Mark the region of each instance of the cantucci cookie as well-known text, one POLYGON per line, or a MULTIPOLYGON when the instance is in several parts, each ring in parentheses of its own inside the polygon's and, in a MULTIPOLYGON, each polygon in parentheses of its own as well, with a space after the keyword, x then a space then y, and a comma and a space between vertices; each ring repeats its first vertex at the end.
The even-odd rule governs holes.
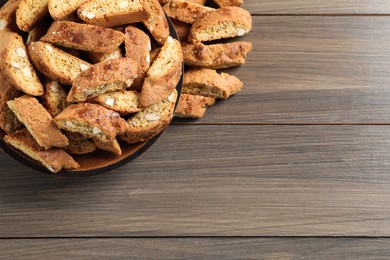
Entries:
POLYGON ((68 102, 81 102, 107 92, 125 89, 132 85, 133 80, 136 76, 137 65, 131 58, 121 58, 117 59, 110 59, 94 65, 90 68, 80 73, 74 81, 67 98, 68 102))
POLYGON ((162 8, 158 1, 159 0, 145 0, 145 1, 149 6, 151 10, 151 14, 149 18, 144 21, 143 22, 146 27, 149 31, 153 37, 158 43, 158 44, 163 45, 168 38, 170 33, 169 30, 168 23, 166 17, 162 8))
POLYGON ((243 88, 243 83, 239 79, 234 76, 224 73, 218 74, 215 70, 207 69, 192 69, 185 72, 184 76, 183 89, 183 93, 195 95, 200 95, 208 97, 227 99, 229 97, 239 92, 243 88))
POLYGON ((110 53, 114 51, 123 43, 125 36, 121 32, 111 29, 97 26, 65 21, 54 21, 45 35, 39 40, 51 43, 55 45, 91 52, 110 53))
POLYGON ((41 72, 51 80, 56 80, 66 85, 71 85, 73 81, 82 71, 86 70, 91 67, 91 64, 72 55, 56 47, 49 43, 39 42, 32 42, 28 47, 28 52, 33 63, 37 68, 41 72))
POLYGON ((175 19, 171 19, 172 22, 174 26, 176 32, 178 36, 180 41, 182 42, 186 42, 187 41, 191 26, 191 25, 188 24, 177 20, 175 19))
POLYGON ((241 6, 243 4, 243 0, 213 0, 217 5, 221 7, 232 6, 241 6))
POLYGON ((146 73, 150 66, 150 61, 151 41, 149 37, 146 33, 141 30, 137 28, 132 26, 128 26, 125 30, 125 45, 126 57, 133 59, 138 65, 137 68, 137 76, 134 80, 132 87, 133 89, 140 90, 142 86, 146 73))
POLYGON ((131 114, 140 111, 139 104, 139 92, 132 90, 118 90, 120 91, 109 92, 99 95, 92 100, 107 108, 117 112, 123 116, 131 114))
POLYGON ((25 95, 14 99, 7 102, 8 107, 13 111, 19 120, 27 129, 35 139, 39 145, 46 149, 50 149, 52 147, 64 147, 68 145, 68 140, 65 135, 63 135, 56 125, 53 122, 53 118, 47 111, 38 101, 36 98, 28 95, 25 95))
POLYGON ((45 150, 41 147, 39 145, 30 133, 26 129, 22 129, 14 133, 6 135, 4 139, 7 143, 26 154, 33 159, 39 162, 49 170, 54 173, 56 173, 63 169, 71 170, 79 168, 79 164, 67 153, 61 149, 57 148, 52 148, 48 150, 45 150))
POLYGON ((153 64, 156 60, 161 50, 161 46, 160 48, 157 48, 153 50, 150 52, 150 56, 151 64, 153 64))
POLYGON ((9 0, 1 7, 0 12, 0 30, 6 29, 10 29, 12 31, 16 31, 19 29, 16 24, 16 10, 19 4, 20 0, 9 0))
POLYGON ((46 33, 48 29, 50 26, 50 21, 47 21, 50 19, 44 19, 36 24, 28 33, 27 39, 26 41, 26 45, 30 44, 32 42, 39 41, 41 37, 43 37, 46 33))
POLYGON ((119 143, 117 139, 118 138, 115 138, 112 140, 111 141, 103 142, 95 138, 93 138, 93 140, 95 144, 99 149, 111 152, 117 155, 121 155, 122 153, 122 151, 119 143))
POLYGON ((48 13, 48 0, 21 0, 16 11, 16 22, 20 30, 27 32, 28 31, 39 21, 45 17, 48 13))
POLYGON ((175 113, 175 117, 186 118, 202 118, 204 115, 207 109, 207 107, 211 106, 215 104, 215 98, 206 97, 198 95, 182 94, 176 110, 175 113))
POLYGON ((217 44, 205 45, 201 43, 195 43, 191 44, 187 43, 183 43, 182 46, 184 63, 187 65, 200 67, 216 69, 220 69, 234 67, 238 66, 245 63, 246 56, 252 49, 252 43, 248 42, 234 42, 230 43, 222 44, 217 44))
POLYGON ((48 0, 48 10, 52 18, 56 20, 61 20, 67 17, 72 13, 77 10, 78 7, 84 3, 88 1, 89 0, 48 0))
POLYGON ((33 68, 29 58, 27 54, 26 48, 24 44, 21 36, 15 33, 4 30, 0 32, 0 57, 2 61, 1 65, 0 65, 5 75, 12 84, 17 88, 22 91, 26 93, 34 96, 38 96, 42 95, 44 91, 43 86, 33 68))
POLYGON ((64 150, 70 154, 78 155, 91 153, 97 149, 97 145, 90 139, 88 139, 84 137, 77 133, 72 133, 66 132, 65 134, 67 137, 69 141, 69 145, 68 146, 63 148, 64 150))
POLYGON ((160 102, 150 106, 139 112, 133 116, 128 119, 127 124, 126 132, 122 135, 119 138, 131 144, 140 142, 144 142, 149 140, 166 128, 169 124, 172 118, 175 104, 177 97, 177 92, 175 89, 168 97, 160 102))
POLYGON ((168 39, 162 48, 156 60, 151 66, 147 73, 140 96, 140 102, 143 107, 146 107, 159 102, 168 96, 176 86, 182 73, 182 52, 180 42, 170 37, 168 39))
POLYGON ((45 92, 42 96, 41 98, 42 100, 42 104, 50 114, 53 118, 54 117, 61 113, 66 107, 70 105, 70 104, 67 100, 67 93, 62 85, 57 81, 51 81, 45 84, 45 92))
POLYGON ((170 0, 167 4, 163 6, 163 9, 168 16, 170 17, 186 23, 191 24, 195 23, 196 21, 215 9, 187 1, 183 0, 170 0))
POLYGON ((149 6, 144 2, 147 0, 109 0, 111 1, 103 0, 91 0, 81 5, 78 9, 77 12, 80 18, 88 24, 92 24, 104 27, 113 27, 119 25, 134 23, 144 21, 150 17, 151 11, 149 6))
POLYGON ((77 103, 69 106, 56 117, 55 116, 54 121, 58 126, 59 128, 72 133, 79 133, 87 138, 96 138, 99 140, 104 142, 113 140, 117 135, 125 132, 126 128, 126 121, 121 118, 119 114, 98 104, 86 103, 77 103))
POLYGON ((117 49, 110 53, 104 53, 90 52, 87 54, 90 61, 95 64, 96 63, 97 63, 111 59, 115 59, 123 57, 122 50, 119 48, 117 48, 117 49))
POLYGON ((189 36, 188 40, 191 42, 203 42, 227 38, 230 38, 238 36, 242 36, 249 32, 252 28, 252 19, 250 13, 244 9, 237 7, 222 7, 206 14, 205 16, 198 20, 192 25, 189 36))
POLYGON ((206 4, 207 0, 187 0, 188 2, 192 2, 197 4, 204 5, 206 4))
POLYGON ((21 128, 22 126, 21 122, 17 118, 10 108, 7 106, 6 102, 22 95, 23 93, 15 88, 6 78, 0 70, 0 128, 7 133, 11 133, 21 128))

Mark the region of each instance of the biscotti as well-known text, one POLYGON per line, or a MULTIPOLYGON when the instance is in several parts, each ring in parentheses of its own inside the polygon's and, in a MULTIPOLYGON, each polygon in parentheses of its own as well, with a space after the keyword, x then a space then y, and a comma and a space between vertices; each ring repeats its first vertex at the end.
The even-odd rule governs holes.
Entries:
POLYGON ((49 81, 49 82, 45 84, 45 92, 42 96, 41 98, 42 100, 42 104, 50 114, 53 118, 54 117, 61 113, 66 107, 70 105, 70 104, 67 100, 67 92, 66 92, 64 87, 57 81, 49 81))
POLYGON ((169 30, 168 23, 166 17, 162 8, 158 1, 159 0, 145 0, 145 1, 150 8, 151 9, 151 13, 149 18, 144 21, 143 22, 145 26, 149 31, 153 37, 158 43, 158 44, 163 45, 168 38, 170 33, 169 30))
POLYGON ((56 117, 55 116, 54 121, 58 126, 59 128, 73 133, 79 133, 86 138, 96 138, 101 141, 105 142, 113 140, 117 135, 125 132, 126 128, 126 121, 121 118, 119 114, 115 112, 97 104, 87 103, 77 103, 69 106, 56 117))
POLYGON ((191 24, 195 23, 196 21, 215 9, 187 1, 183 0, 170 0, 167 4, 163 6, 163 9, 168 16, 170 17, 186 23, 191 24))
POLYGON ((237 7, 223 7, 216 10, 208 13, 200 19, 199 19, 192 25, 189 36, 188 40, 191 42, 203 42, 246 35, 252 28, 252 19, 250 13, 244 9, 237 7))
POLYGON ((232 6, 238 6, 238 7, 242 5, 243 4, 243 0, 213 0, 217 5, 221 7, 232 6))
POLYGON ((103 142, 97 139, 98 138, 93 138, 93 140, 95 144, 99 149, 111 152, 117 155, 121 155, 122 154, 122 150, 118 141, 117 138, 112 139, 111 141, 103 142))
POLYGON ((159 102, 168 96, 176 86, 182 73, 182 52, 180 42, 170 37, 168 39, 162 48, 155 62, 151 66, 147 73, 140 96, 140 102, 142 106, 146 107, 159 102))
POLYGON ((26 129, 22 129, 14 133, 6 135, 4 139, 7 143, 26 154, 33 159, 39 162, 47 168, 50 172, 56 173, 63 169, 71 170, 79 168, 79 164, 68 154, 64 151, 58 148, 52 148, 48 150, 41 148, 30 133, 26 129))
POLYGON ((190 66, 194 66, 206 68, 219 69, 234 67, 244 64, 247 55, 252 49, 252 43, 248 42, 233 42, 231 43, 221 44, 217 44, 205 45, 201 43, 195 43, 191 44, 187 43, 183 43, 182 46, 184 63, 190 66))
POLYGON ((107 108, 117 112, 123 116, 131 114, 140 111, 141 109, 139 106, 139 92, 132 90, 118 90, 120 91, 109 92, 97 96, 92 100, 107 108))
POLYGON ((68 16, 75 11, 79 6, 88 1, 89 0, 48 0, 48 10, 50 14, 53 19, 58 20, 66 18, 68 16))
POLYGON ((111 59, 115 59, 123 57, 122 51, 121 48, 117 48, 117 49, 110 53, 105 53, 89 52, 88 55, 89 60, 93 63, 97 63, 111 59))
POLYGON ((185 72, 184 76, 183 89, 183 93, 195 95, 200 95, 208 97, 226 99, 231 96, 239 92, 243 88, 243 83, 239 79, 234 76, 224 73, 218 74, 215 70, 207 69, 192 69, 185 72))
POLYGON ((117 59, 111 59, 95 64, 90 68, 79 74, 74 81, 72 87, 69 92, 67 99, 70 102, 77 102, 86 101, 87 99, 92 98, 110 91, 122 90, 132 85, 133 80, 136 76, 136 68, 137 64, 130 58, 121 58, 117 59))
POLYGON ((186 42, 187 41, 191 26, 191 25, 188 24, 177 20, 175 19, 171 19, 172 23, 174 26, 176 32, 178 36, 180 41, 182 42, 186 42))
POLYGON ((177 99, 177 92, 175 89, 167 98, 158 103, 152 105, 137 113, 133 116, 128 119, 127 124, 126 132, 122 135, 119 138, 131 144, 140 142, 144 142, 149 140, 166 128, 169 124, 173 116, 174 107, 177 99))
POLYGON ((186 118, 202 118, 204 115, 207 109, 207 107, 214 105, 215 101, 215 98, 206 97, 198 95, 182 94, 176 110, 175 113, 175 117, 186 118))
POLYGON ((130 58, 136 62, 138 66, 137 67, 137 75, 132 85, 133 89, 140 90, 142 86, 146 73, 150 66, 150 57, 151 45, 151 41, 149 37, 146 33, 141 30, 137 28, 132 26, 128 26, 125 30, 125 45, 126 57, 130 58))
POLYGON ((71 85, 76 77, 83 71, 88 69, 92 65, 87 62, 76 57, 56 47, 49 43, 39 42, 32 42, 28 47, 28 52, 33 63, 38 69, 42 73, 47 77, 52 80, 56 80, 66 85, 71 85))
POLYGON ((79 7, 77 11, 79 17, 83 20, 88 24, 92 24, 104 27, 113 27, 119 25, 127 24, 145 21, 149 18, 151 14, 151 10, 149 6, 144 2, 147 0, 109 0, 111 1, 103 0, 90 0, 79 7))
POLYGON ((6 78, 0 70, 0 129, 4 130, 8 134, 13 132, 21 128, 23 126, 14 114, 7 105, 6 102, 22 95, 23 93, 15 88, 6 78))
POLYGON ((33 68, 27 53, 22 37, 15 33, 3 30, 0 34, 0 57, 2 61, 1 68, 5 75, 8 80, 17 88, 27 94, 38 96, 42 95, 44 91, 43 86, 40 81, 36 73, 33 68))
POLYGON ((39 21, 45 17, 48 13, 48 0, 21 0, 16 11, 16 22, 20 30, 27 32, 28 31, 39 21))
POLYGON ((16 10, 20 2, 20 0, 9 0, 1 7, 0 12, 0 30, 7 29, 11 29, 9 30, 14 31, 18 30, 18 28, 16 24, 16 10))
POLYGON ((69 141, 69 145, 68 146, 63 148, 64 150, 70 154, 78 155, 91 153, 97 149, 97 145, 90 139, 88 139, 77 133, 72 133, 66 132, 65 134, 67 137, 69 141))

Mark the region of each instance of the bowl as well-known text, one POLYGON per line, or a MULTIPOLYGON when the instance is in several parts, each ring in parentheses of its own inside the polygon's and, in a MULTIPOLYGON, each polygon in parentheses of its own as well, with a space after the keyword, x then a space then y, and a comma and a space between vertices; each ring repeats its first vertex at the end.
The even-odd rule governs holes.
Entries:
MULTIPOLYGON (((106 151, 100 150, 98 149, 92 153, 83 155, 73 155, 74 159, 80 164, 80 168, 73 170, 62 170, 59 172, 54 174, 48 170, 38 162, 25 155, 25 154, 7 144, 4 140, 6 133, 0 129, 0 146, 3 151, 18 162, 36 171, 46 174, 63 177, 86 177, 110 172, 131 162, 145 152, 160 138, 164 131, 161 132, 150 140, 146 142, 131 145, 121 141, 122 155, 118 156, 106 151)), ((178 94, 178 96, 175 108, 176 109, 181 93, 183 81, 184 69, 184 64, 183 66, 183 71, 179 82, 176 87, 178 94)), ((169 27, 170 34, 175 39, 179 39, 171 21, 166 15, 169 27)), ((0 7, 7 1, 0 0, 0 7)))

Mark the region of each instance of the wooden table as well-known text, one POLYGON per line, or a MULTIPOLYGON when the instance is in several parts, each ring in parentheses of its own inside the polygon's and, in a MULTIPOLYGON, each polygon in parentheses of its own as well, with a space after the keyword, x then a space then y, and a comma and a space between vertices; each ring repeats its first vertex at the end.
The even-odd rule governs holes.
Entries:
POLYGON ((245 81, 244 91, 225 102, 220 102, 209 110, 205 118, 198 121, 175 121, 155 146, 140 158, 115 173, 87 179, 67 180, 50 177, 33 172, 0 153, 0 258, 31 257, 110 258, 197 258, 224 259, 293 258, 324 259, 341 258, 366 259, 370 257, 387 258, 390 253, 390 104, 390 0, 264 0, 248 1, 244 6, 253 12, 254 31, 244 39, 255 42, 245 66, 230 71, 245 81))

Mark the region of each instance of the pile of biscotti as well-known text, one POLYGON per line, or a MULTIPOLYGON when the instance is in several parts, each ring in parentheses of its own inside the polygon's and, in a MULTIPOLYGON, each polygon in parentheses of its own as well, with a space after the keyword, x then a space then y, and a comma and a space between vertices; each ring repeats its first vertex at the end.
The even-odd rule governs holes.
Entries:
POLYGON ((215 70, 244 64, 246 55, 252 48, 250 43, 242 42, 203 44, 204 42, 241 36, 249 32, 252 26, 250 13, 239 7, 241 0, 214 0, 221 8, 204 7, 205 1, 118 0, 10 0, 0 9, 0 128, 6 132, 5 141, 39 162, 54 173, 64 169, 77 169, 79 165, 72 155, 86 154, 98 149, 109 151, 118 155, 122 153, 120 140, 131 144, 148 141, 168 126, 173 116, 199 118, 203 116, 208 106, 214 104, 216 97, 225 99, 241 90, 243 83, 233 76, 215 70), (181 78, 183 58, 190 67, 185 70, 183 92, 175 114, 174 108, 178 99, 175 87, 181 78), (171 38, 164 10, 173 20, 181 42, 171 38))

